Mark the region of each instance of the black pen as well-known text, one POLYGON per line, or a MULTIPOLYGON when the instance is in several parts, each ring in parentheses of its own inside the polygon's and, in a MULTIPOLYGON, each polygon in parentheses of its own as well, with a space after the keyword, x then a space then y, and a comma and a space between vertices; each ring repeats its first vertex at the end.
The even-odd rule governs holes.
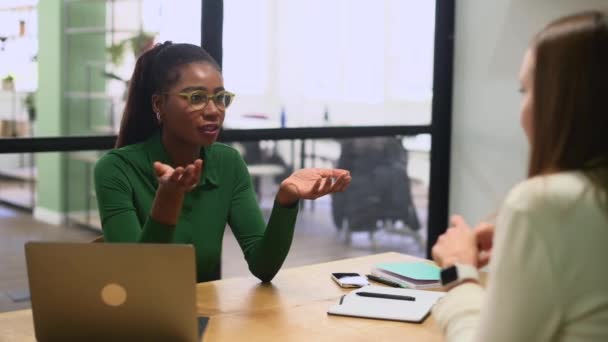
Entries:
POLYGON ((367 292, 356 292, 357 295, 364 297, 369 297, 378 298, 389 299, 402 300, 411 301, 415 301, 415 297, 409 296, 396 295, 388 294, 377 293, 367 292))
POLYGON ((390 286, 395 287, 404 287, 399 284, 395 282, 370 274, 369 273, 366 277, 371 280, 390 286))

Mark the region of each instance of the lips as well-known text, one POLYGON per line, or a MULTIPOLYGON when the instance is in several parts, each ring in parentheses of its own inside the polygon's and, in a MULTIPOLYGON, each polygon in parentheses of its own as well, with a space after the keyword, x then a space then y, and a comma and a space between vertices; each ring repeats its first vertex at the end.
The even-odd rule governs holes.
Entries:
POLYGON ((217 124, 206 124, 208 125, 199 126, 198 129, 201 134, 208 136, 212 136, 216 135, 219 131, 220 126, 217 124))

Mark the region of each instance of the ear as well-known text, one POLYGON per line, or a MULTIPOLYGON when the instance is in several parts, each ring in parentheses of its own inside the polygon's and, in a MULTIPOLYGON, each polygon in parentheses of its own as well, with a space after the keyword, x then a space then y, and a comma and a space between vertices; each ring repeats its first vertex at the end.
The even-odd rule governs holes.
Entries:
POLYGON ((162 112, 163 102, 163 96, 162 96, 158 94, 154 94, 152 97, 151 102, 152 100, 152 108, 154 112, 158 114, 158 113, 162 112))

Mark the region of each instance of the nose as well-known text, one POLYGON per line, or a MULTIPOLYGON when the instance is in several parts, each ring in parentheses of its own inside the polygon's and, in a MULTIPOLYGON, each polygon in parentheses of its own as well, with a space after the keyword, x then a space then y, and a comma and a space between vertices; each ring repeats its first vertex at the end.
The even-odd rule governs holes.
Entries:
POLYGON ((216 118, 222 114, 222 112, 213 100, 209 100, 205 107, 204 107, 202 115, 203 119, 207 120, 208 121, 215 121, 216 118))

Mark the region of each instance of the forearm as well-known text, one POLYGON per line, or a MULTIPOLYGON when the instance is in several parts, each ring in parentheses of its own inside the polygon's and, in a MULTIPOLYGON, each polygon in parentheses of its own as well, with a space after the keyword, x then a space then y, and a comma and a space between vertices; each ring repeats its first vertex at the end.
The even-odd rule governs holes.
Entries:
POLYGON ((170 226, 174 226, 176 225, 181 211, 184 198, 184 194, 177 191, 173 191, 165 190, 159 187, 156 194, 150 214, 150 217, 159 223, 170 226))
POLYGON ((170 242, 181 211, 184 197, 184 193, 170 192, 159 188, 156 193, 150 214, 144 225, 138 240, 139 242, 162 243, 170 242))
POLYGON ((148 216, 143 223, 139 220, 133 208, 120 208, 118 209, 102 211, 102 222, 104 238, 105 242, 128 242, 132 243, 136 242, 161 243, 170 242, 172 238, 174 229, 174 225, 163 224, 148 216))
POLYGON ((257 277, 264 282, 269 282, 276 275, 283 263, 289 251, 292 242, 298 207, 298 202, 296 202, 290 207, 283 207, 276 201, 262 239, 258 241, 250 256, 247 259, 250 271, 257 277))

